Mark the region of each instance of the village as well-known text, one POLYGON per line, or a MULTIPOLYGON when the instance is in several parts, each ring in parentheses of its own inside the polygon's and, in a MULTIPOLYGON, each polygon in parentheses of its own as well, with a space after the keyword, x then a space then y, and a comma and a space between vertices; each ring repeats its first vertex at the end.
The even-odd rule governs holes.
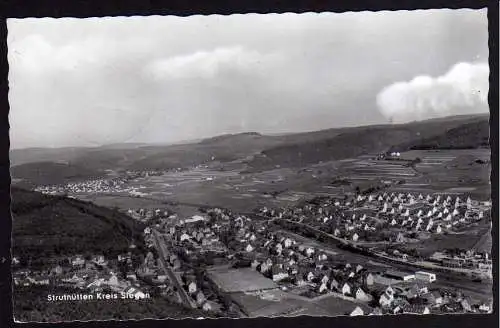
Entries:
MULTIPOLYGON (((412 272, 404 272, 392 269, 383 270, 339 260, 334 252, 296 240, 274 226, 271 221, 254 219, 249 216, 237 215, 228 210, 215 208, 187 219, 171 215, 145 231, 146 237, 156 234, 162 237, 151 243, 159 247, 158 243, 165 245, 166 265, 176 272, 180 284, 191 300, 189 304, 195 304, 206 309, 232 310, 237 303, 240 313, 249 314, 244 305, 233 300, 228 304, 227 298, 240 291, 251 292, 278 289, 314 300, 322 295, 329 294, 352 302, 352 313, 339 313, 335 314, 410 313, 487 312, 491 307, 489 302, 470 298, 458 289, 441 288, 436 284, 439 274, 416 269, 412 272), (249 284, 255 278, 255 286, 234 287, 228 288, 239 276, 242 271, 249 284), (267 278, 269 282, 264 281, 258 276, 267 278)), ((397 232, 396 237, 422 229, 429 233, 446 233, 432 228, 433 222, 438 226, 443 225, 443 230, 455 227, 454 222, 470 224, 485 217, 489 204, 481 204, 467 199, 462 206, 460 198, 456 198, 454 208, 450 210, 451 197, 440 201, 440 196, 415 197, 387 195, 359 197, 351 203, 328 200, 330 208, 324 204, 313 209, 310 205, 290 211, 279 211, 264 209, 260 212, 284 219, 297 219, 301 222, 337 222, 335 230, 343 232, 336 235, 359 243, 363 239, 351 240, 357 229, 365 229, 363 225, 386 231, 395 225, 396 210, 405 217, 412 215, 423 220, 414 220, 413 228, 397 232), (360 222, 356 222, 356 212, 350 216, 353 207, 379 211, 377 218, 357 213, 360 222), (390 222, 377 226, 372 220, 380 218, 390 222), (389 198, 394 205, 399 202, 398 206, 388 206, 389 198), (449 211, 443 219, 441 213, 449 211)), ((451 262, 462 263, 460 267, 472 267, 491 272, 491 262, 489 253, 477 254, 469 250, 450 257, 442 253, 439 263, 452 267, 451 262)))
MULTIPOLYGON (((491 222, 490 214, 491 202, 482 202, 474 201, 469 197, 464 201, 457 195, 454 199, 449 195, 414 195, 410 193, 386 193, 379 195, 359 195, 350 201, 341 199, 323 199, 290 209, 272 210, 265 208, 261 209, 260 213, 267 216, 296 222, 312 227, 357 246, 369 248, 386 256, 388 248, 392 251, 390 255, 405 261, 415 261, 426 257, 413 250, 412 254, 405 253, 411 243, 418 243, 426 240, 435 235, 444 235, 462 232, 481 222, 491 222), (405 248, 398 249, 398 245, 405 248)), ((459 267, 475 269, 491 273, 491 254, 485 252, 476 254, 470 249, 465 249, 450 255, 450 250, 444 249, 428 259, 450 267, 459 267)))
MULTIPOLYGON (((295 222, 327 234, 337 239, 378 253, 389 241, 393 247, 419 239, 422 234, 446 234, 483 220, 489 220, 489 204, 438 195, 385 194, 360 196, 349 199, 320 198, 291 208, 274 209, 263 208, 253 215, 240 215, 221 208, 201 209, 198 215, 183 218, 168 208, 145 209, 129 209, 125 214, 145 224, 143 235, 147 251, 143 254, 131 243, 129 251, 110 259, 102 255, 76 255, 49 269, 38 271, 22 269, 14 270, 14 284, 26 288, 33 286, 62 286, 82 291, 123 293, 139 300, 154 297, 163 297, 191 308, 198 308, 211 313, 238 317, 263 315, 263 310, 253 311, 251 304, 261 302, 279 292, 281 302, 274 302, 271 307, 292 300, 301 304, 272 311, 275 315, 294 312, 314 304, 325 302, 344 304, 340 308, 323 306, 327 313, 337 315, 370 315, 392 313, 470 313, 491 311, 491 302, 484 298, 471 297, 458 288, 446 288, 439 284, 440 274, 430 270, 417 269, 403 271, 393 267, 371 265, 364 260, 356 261, 355 257, 346 258, 336 251, 284 229, 276 221, 295 222)), ((491 273, 490 253, 477 253, 472 250, 442 250, 426 260, 442 267, 478 270, 491 273)), ((383 251, 385 256, 411 262, 422 259, 416 254, 383 251)), ((14 269, 20 259, 13 258, 14 269)))

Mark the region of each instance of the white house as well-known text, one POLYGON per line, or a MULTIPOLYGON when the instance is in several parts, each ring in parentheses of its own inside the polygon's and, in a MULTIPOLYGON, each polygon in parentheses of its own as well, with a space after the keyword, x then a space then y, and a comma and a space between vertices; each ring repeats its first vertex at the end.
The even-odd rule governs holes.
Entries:
POLYGON ((365 302, 370 302, 372 299, 371 295, 367 294, 362 288, 358 288, 356 292, 355 297, 356 299, 365 302))
POLYGON ((327 291, 328 289, 326 283, 323 282, 323 284, 322 282, 318 288, 318 292, 320 293, 323 293, 327 291))
POLYGON ((351 286, 347 283, 345 283, 342 288, 342 294, 345 295, 350 295, 351 293, 351 286))
POLYGON ((394 291, 390 285, 380 297, 379 302, 379 304, 383 307, 389 307, 392 303, 394 300, 394 291))
POLYGON ((187 240, 188 240, 192 237, 190 236, 186 233, 183 233, 180 237, 180 239, 179 237, 180 242, 187 240))
POLYGON ((364 311, 358 306, 350 313, 350 316, 360 316, 364 315, 364 311))
POLYGON ((191 282, 187 285, 189 294, 194 294, 197 290, 197 286, 195 282, 193 282, 195 281, 191 282))
POLYGON ((338 281, 334 278, 332 278, 330 282, 330 289, 333 290, 337 290, 339 288, 339 284, 338 281))

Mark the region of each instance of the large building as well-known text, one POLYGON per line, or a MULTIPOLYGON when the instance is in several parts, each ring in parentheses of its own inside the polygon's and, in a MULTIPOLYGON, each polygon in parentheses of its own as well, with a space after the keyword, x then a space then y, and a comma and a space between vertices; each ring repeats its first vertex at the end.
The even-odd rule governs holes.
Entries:
POLYGON ((436 276, 434 273, 430 273, 422 271, 419 271, 415 273, 415 277, 418 281, 419 280, 427 282, 432 282, 436 281, 436 276))

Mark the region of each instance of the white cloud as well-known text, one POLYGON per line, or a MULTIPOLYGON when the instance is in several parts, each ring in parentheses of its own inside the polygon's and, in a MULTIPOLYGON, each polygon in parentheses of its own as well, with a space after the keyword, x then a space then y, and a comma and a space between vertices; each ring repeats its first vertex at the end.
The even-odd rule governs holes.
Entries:
POLYGON ((466 113, 488 112, 487 101, 489 85, 489 66, 484 63, 457 63, 445 74, 435 78, 428 76, 418 76, 408 82, 400 82, 390 85, 382 90, 377 97, 377 104, 382 114, 396 122, 405 122, 427 118, 466 113))
POLYGON ((229 47, 217 48, 211 51, 199 51, 191 54, 159 59, 146 66, 144 72, 145 74, 158 80, 182 78, 213 78, 219 73, 224 70, 235 70, 256 73, 255 69, 277 59, 278 55, 265 55, 253 50, 248 50, 239 46, 234 47, 229 47))

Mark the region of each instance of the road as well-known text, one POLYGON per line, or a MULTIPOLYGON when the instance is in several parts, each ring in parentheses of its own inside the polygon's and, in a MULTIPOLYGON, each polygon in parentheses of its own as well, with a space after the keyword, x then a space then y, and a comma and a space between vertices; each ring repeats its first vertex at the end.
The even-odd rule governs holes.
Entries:
POLYGON ((167 262, 168 251, 165 248, 165 244, 161 241, 161 237, 158 231, 153 229, 152 231, 156 245, 157 251, 158 249, 159 255, 160 263, 162 267, 169 276, 171 282, 176 286, 178 295, 179 295, 184 305, 193 308, 197 308, 196 303, 188 296, 186 291, 183 288, 181 283, 170 267, 167 262))

